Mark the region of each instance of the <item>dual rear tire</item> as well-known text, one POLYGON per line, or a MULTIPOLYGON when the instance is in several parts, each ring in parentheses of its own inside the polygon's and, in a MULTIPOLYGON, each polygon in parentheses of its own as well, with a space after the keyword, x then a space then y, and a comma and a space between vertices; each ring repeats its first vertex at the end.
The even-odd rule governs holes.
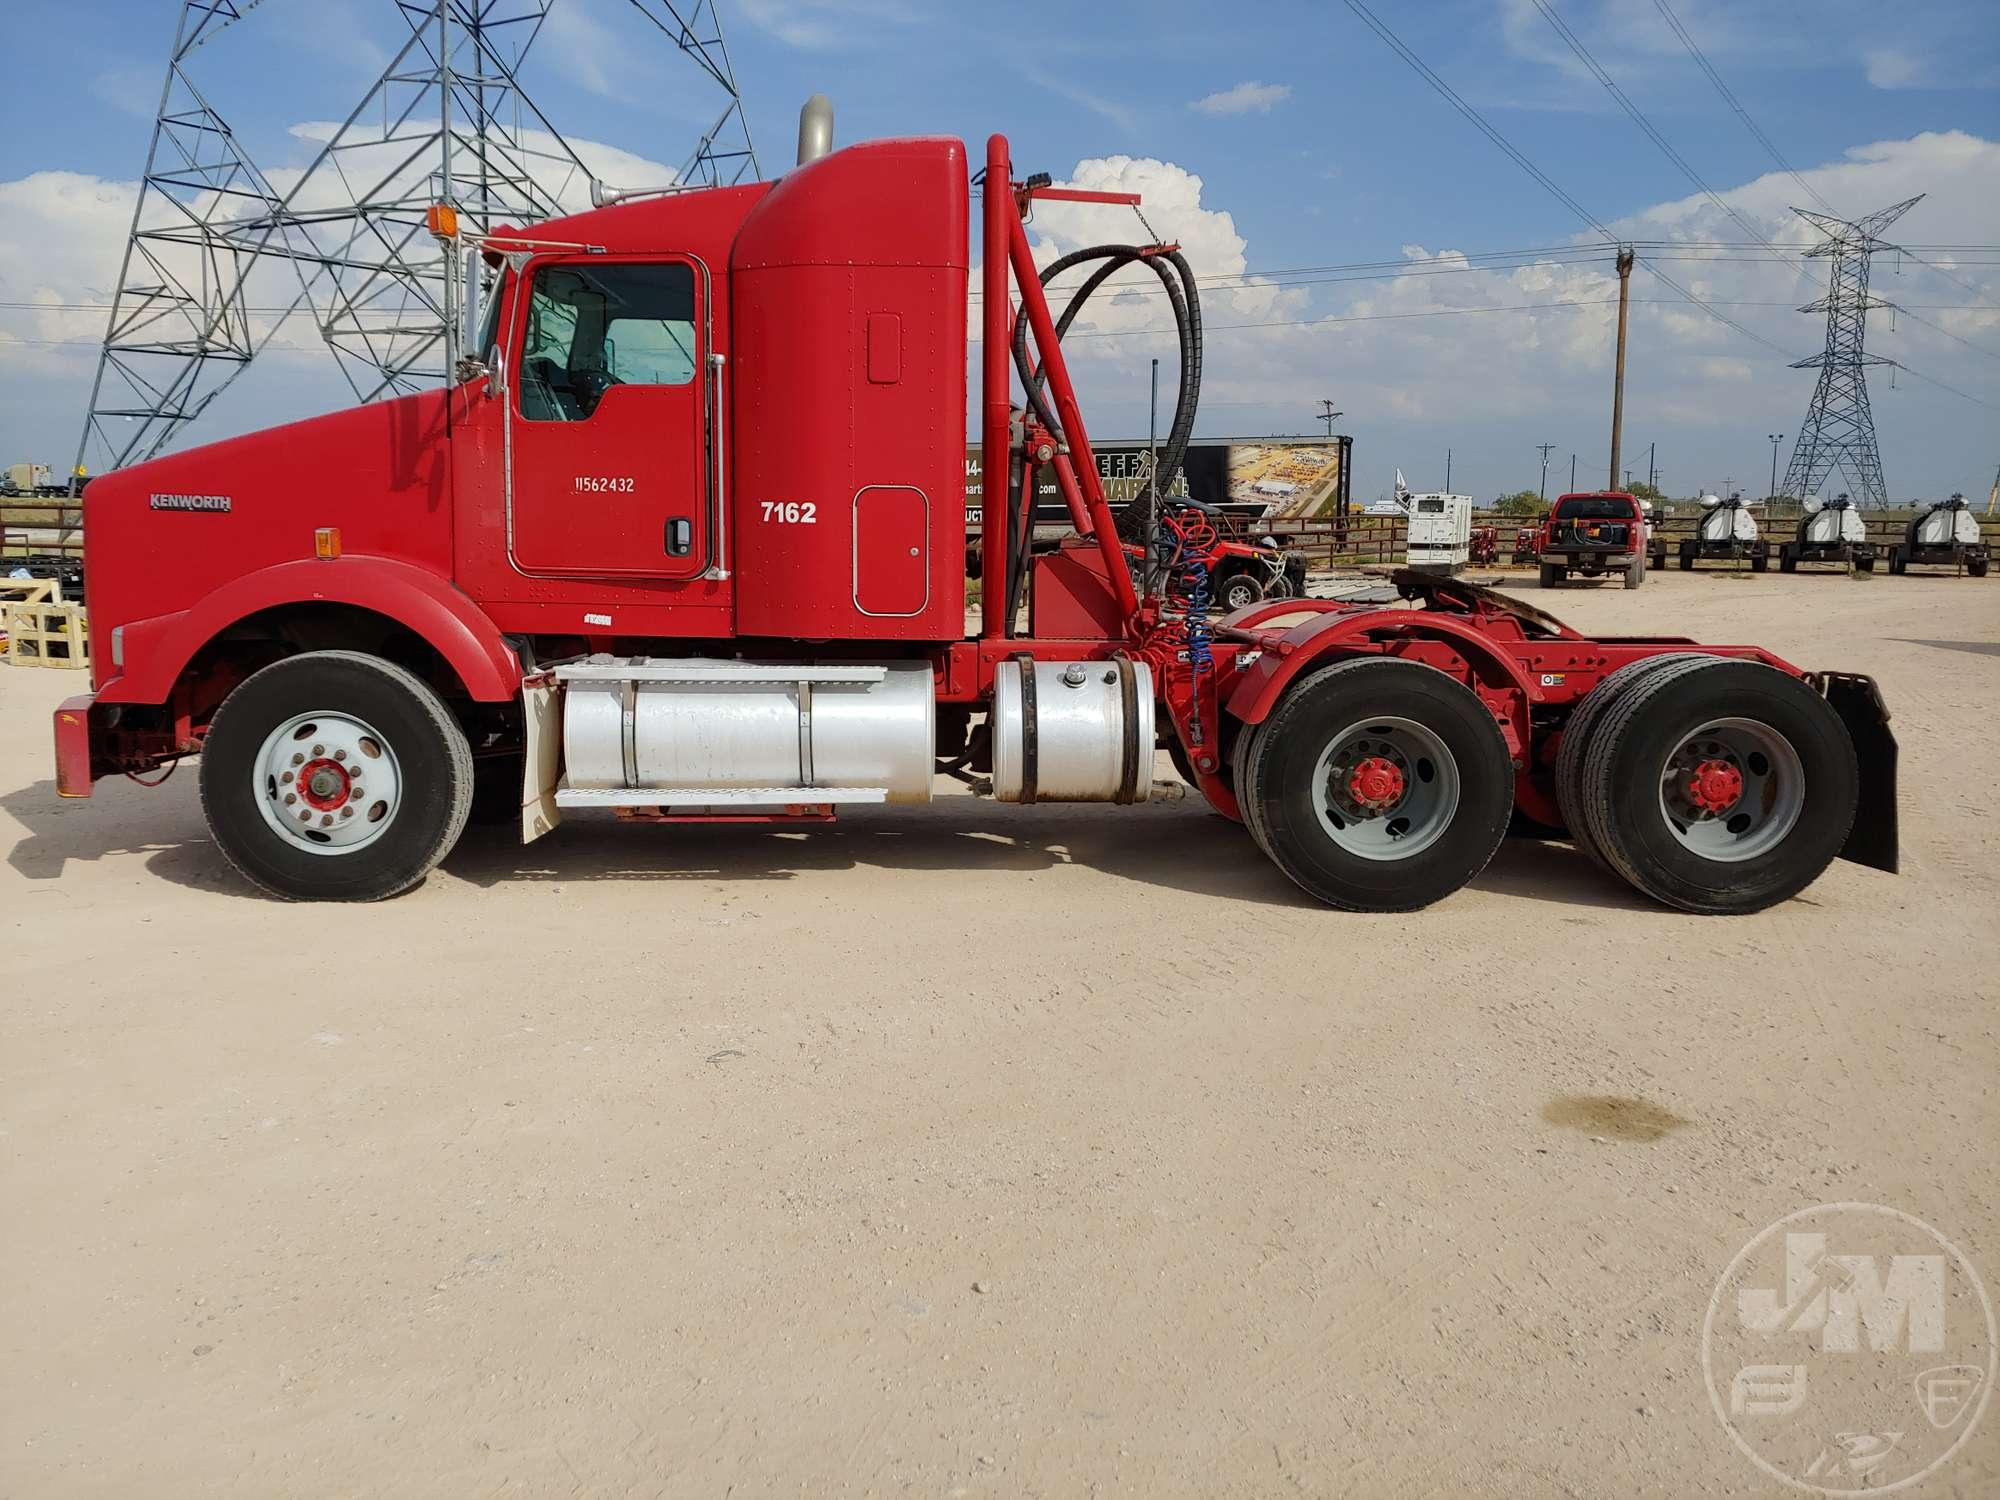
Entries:
POLYGON ((1333 907, 1360 911, 1405 911, 1429 905, 1461 887, 1485 868, 1506 832, 1514 802, 1512 758, 1491 711, 1462 683, 1428 666, 1371 656, 1326 666, 1298 683, 1262 723, 1245 727, 1237 739, 1233 764, 1238 803, 1253 839, 1284 873, 1311 896, 1333 907))
POLYGON ((1860 790, 1856 756, 1846 728, 1824 698, 1801 680, 1762 663, 1691 653, 1674 653, 1635 662, 1611 674, 1577 707, 1563 733, 1556 766, 1557 798, 1575 843, 1592 861, 1657 900, 1693 912, 1722 915, 1756 911, 1787 899, 1812 882, 1839 853, 1853 824, 1860 790))

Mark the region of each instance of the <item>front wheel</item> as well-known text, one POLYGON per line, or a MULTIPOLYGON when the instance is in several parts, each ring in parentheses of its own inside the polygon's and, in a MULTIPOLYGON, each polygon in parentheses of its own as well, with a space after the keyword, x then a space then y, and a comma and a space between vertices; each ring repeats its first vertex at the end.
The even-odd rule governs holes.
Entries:
POLYGON ((1565 581, 1567 576, 1567 568, 1559 564, 1543 563, 1539 565, 1538 586, 1545 589, 1557 587, 1565 581))
POLYGON ((1222 612, 1229 613, 1246 608, 1260 601, 1265 595, 1264 587, 1255 576, 1246 571, 1238 571, 1227 576, 1217 588, 1217 596, 1222 612))
POLYGON ((418 883, 454 845, 466 824, 474 786, 473 762, 465 734, 434 692, 405 668, 350 650, 293 655, 256 673, 232 690, 214 716, 199 762, 203 811, 220 850, 244 877, 269 894, 296 900, 368 901, 390 897, 418 883))
POLYGON ((1331 906, 1362 911, 1402 911, 1426 906, 1460 888, 1484 868, 1505 834, 1513 806, 1514 773, 1509 751, 1494 716, 1467 687, 1433 668, 1386 658, 1368 658, 1327 666, 1294 687, 1246 745, 1238 786, 1254 836, 1283 872, 1315 898, 1331 906))
POLYGON ((1640 554, 1627 566, 1624 576, 1624 587, 1629 590, 1642 587, 1646 572, 1646 560, 1644 554, 1640 554))

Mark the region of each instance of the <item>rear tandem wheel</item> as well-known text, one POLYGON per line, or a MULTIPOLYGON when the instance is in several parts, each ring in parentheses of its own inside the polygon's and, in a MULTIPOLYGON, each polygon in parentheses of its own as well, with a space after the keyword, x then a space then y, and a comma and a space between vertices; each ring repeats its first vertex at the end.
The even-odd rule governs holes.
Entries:
POLYGON ((1483 869, 1503 839, 1513 806, 1514 767, 1495 717, 1468 687, 1432 667, 1373 656, 1339 663, 1314 672, 1290 691, 1263 724, 1247 729, 1239 745, 1238 796, 1253 837, 1286 875, 1315 898, 1332 906, 1361 911, 1401 911, 1426 906, 1458 889, 1483 869))
POLYGON ((1577 841, 1642 891, 1667 904, 1700 913, 1737 914, 1759 910, 1793 896, 1818 877, 1840 852, 1855 819, 1859 789, 1858 761, 1847 730, 1829 703, 1803 681, 1760 662, 1682 653, 1629 680, 1563 755, 1571 774, 1557 778, 1577 841))

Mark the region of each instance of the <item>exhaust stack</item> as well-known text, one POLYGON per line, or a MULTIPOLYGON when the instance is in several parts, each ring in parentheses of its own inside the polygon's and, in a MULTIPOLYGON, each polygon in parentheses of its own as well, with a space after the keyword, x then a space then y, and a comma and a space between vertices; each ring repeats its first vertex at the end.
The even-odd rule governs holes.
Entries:
POLYGON ((797 154, 797 165, 802 166, 829 154, 833 148, 833 107, 824 94, 815 93, 806 101, 800 113, 797 154))

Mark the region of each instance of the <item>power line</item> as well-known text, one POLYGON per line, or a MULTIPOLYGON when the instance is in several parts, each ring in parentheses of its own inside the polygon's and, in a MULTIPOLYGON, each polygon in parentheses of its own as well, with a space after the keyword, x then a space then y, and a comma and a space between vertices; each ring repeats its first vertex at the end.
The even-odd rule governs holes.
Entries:
MULTIPOLYGON (((1625 113, 1708 200, 1766 249, 1794 268, 1800 276, 1808 277, 1818 286, 1818 278, 1811 275, 1804 262, 1788 255, 1718 195, 1613 79, 1555 9, 1552 0, 1532 0, 1537 9, 1625 113)), ((1987 357, 2000 358, 2000 354, 1977 345, 1912 312, 1913 320, 1987 357)), ((1656 0, 1656 5, 1672 20, 1663 0, 1656 0)), ((1801 186, 1813 190, 1800 178, 1801 186)))
MULTIPOLYGON (((1475 109, 1464 100, 1368 8, 1363 0, 1345 0, 1346 5, 1373 31, 1471 123, 1581 219, 1610 241, 1618 240, 1612 231, 1551 179, 1475 109)), ((1644 262, 1650 274, 1688 301, 1728 327, 1779 354, 1785 352, 1779 345, 1757 334, 1717 310, 1648 260, 1644 262)))
POLYGON ((1786 159, 1778 148, 1758 125, 1712 65, 1665 0, 1654 0, 1656 8, 1721 96, 1779 166, 1809 195, 1830 213, 1834 208, 1786 159))

